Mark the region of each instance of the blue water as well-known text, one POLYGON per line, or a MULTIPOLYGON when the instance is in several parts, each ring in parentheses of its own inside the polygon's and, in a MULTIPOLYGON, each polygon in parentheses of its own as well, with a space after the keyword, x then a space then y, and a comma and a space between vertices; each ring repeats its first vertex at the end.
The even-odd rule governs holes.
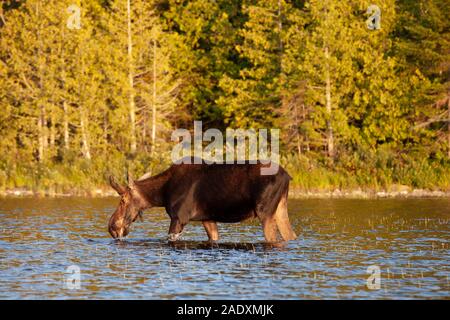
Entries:
POLYGON ((19 198, 15 199, 0 199, 0 298, 5 299, 277 299, 380 299, 449 298, 449 279, 450 199, 314 200, 289 200, 290 217, 299 238, 283 246, 265 245, 261 227, 257 220, 236 224, 219 224, 220 242, 211 246, 201 224, 194 223, 187 226, 182 240, 175 244, 170 244, 166 241, 169 219, 162 209, 154 209, 144 213, 144 222, 136 222, 127 239, 119 242, 110 238, 105 225, 118 202, 117 198, 96 199, 80 198, 46 199, 19 198), (367 287, 368 266, 373 266, 379 273, 367 287))

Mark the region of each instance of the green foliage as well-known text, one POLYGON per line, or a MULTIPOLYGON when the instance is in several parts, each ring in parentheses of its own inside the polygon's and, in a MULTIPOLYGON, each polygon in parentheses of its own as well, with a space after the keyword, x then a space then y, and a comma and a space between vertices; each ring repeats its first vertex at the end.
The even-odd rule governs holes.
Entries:
POLYGON ((281 128, 282 162, 293 177, 293 185, 306 190, 365 189, 386 190, 395 185, 405 185, 415 188, 450 190, 450 55, 449 1, 443 0, 380 0, 376 3, 381 13, 381 29, 369 30, 366 23, 370 1, 268 0, 161 0, 65 1, 29 0, 20 2, 2 1, 0 27, 0 189, 25 188, 40 192, 89 192, 104 185, 110 173, 122 178, 127 169, 137 177, 146 172, 158 173, 170 164, 171 131, 178 127, 192 129, 192 120, 203 120, 203 128, 281 128), (80 7, 81 29, 69 29, 67 22, 74 14, 67 9, 74 4, 80 7))

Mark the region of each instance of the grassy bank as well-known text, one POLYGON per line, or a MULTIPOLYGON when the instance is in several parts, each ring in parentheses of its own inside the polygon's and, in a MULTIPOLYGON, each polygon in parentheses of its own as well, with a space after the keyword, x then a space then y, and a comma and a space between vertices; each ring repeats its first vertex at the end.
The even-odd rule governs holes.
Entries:
MULTIPOLYGON (((450 162, 415 158, 406 156, 396 157, 384 154, 378 154, 369 158, 360 156, 356 154, 351 157, 340 157, 332 163, 328 162, 326 158, 291 155, 282 157, 281 162, 284 167, 292 177, 291 188, 293 196, 302 197, 317 196, 324 197, 328 196, 347 197, 398 196, 415 196, 446 195, 450 190, 450 162)), ((0 195, 27 195, 56 196, 61 195, 106 196, 114 194, 107 183, 109 174, 113 174, 120 180, 124 181, 125 173, 127 169, 137 178, 146 172, 159 173, 170 165, 170 159, 167 152, 157 155, 142 155, 132 159, 128 159, 124 156, 111 154, 108 159, 97 158, 89 161, 75 157, 67 158, 58 164, 31 165, 16 163, 3 163, 0 172, 0 195)))
POLYGON ((292 186, 300 190, 317 192, 339 190, 355 190, 396 192, 399 188, 404 190, 421 189, 435 191, 450 191, 450 163, 447 161, 435 161, 415 159, 404 157, 400 159, 379 158, 373 159, 366 159, 347 163, 340 161, 330 165, 304 157, 288 157, 283 160, 284 166, 293 178, 292 186))

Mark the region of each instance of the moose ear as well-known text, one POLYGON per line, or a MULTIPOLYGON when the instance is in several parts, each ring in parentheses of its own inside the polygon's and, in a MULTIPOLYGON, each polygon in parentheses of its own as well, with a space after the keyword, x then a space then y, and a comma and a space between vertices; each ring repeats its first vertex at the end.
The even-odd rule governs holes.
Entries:
POLYGON ((132 189, 136 186, 135 185, 134 181, 130 173, 127 170, 127 180, 128 186, 131 190, 132 189))
POLYGON ((116 181, 114 177, 114 176, 111 175, 109 178, 110 184, 113 189, 117 191, 119 195, 121 195, 125 193, 125 188, 119 185, 116 181))

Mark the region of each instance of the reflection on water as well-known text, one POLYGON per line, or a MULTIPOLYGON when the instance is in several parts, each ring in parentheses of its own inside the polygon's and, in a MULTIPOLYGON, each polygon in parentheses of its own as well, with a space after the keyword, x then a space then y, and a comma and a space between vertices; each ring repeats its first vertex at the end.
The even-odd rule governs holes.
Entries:
POLYGON ((205 243, 206 235, 201 224, 188 224, 182 241, 173 245, 165 242, 169 221, 165 213, 159 209, 147 212, 142 223, 136 222, 129 238, 121 242, 112 240, 106 230, 107 221, 119 199, 94 199, 68 198, 64 199, 0 199, 0 298, 13 299, 65 299, 69 298, 136 299, 186 298, 201 299, 269 299, 410 298, 449 298, 449 279, 450 199, 392 200, 291 200, 289 206, 291 219, 299 238, 283 246, 272 246, 264 243, 261 228, 256 221, 219 225, 221 240, 216 244, 205 243), (374 265, 380 268, 380 289, 367 289, 367 268, 374 265), (80 289, 69 289, 73 275, 65 272, 70 265, 79 266, 80 272, 80 289))

